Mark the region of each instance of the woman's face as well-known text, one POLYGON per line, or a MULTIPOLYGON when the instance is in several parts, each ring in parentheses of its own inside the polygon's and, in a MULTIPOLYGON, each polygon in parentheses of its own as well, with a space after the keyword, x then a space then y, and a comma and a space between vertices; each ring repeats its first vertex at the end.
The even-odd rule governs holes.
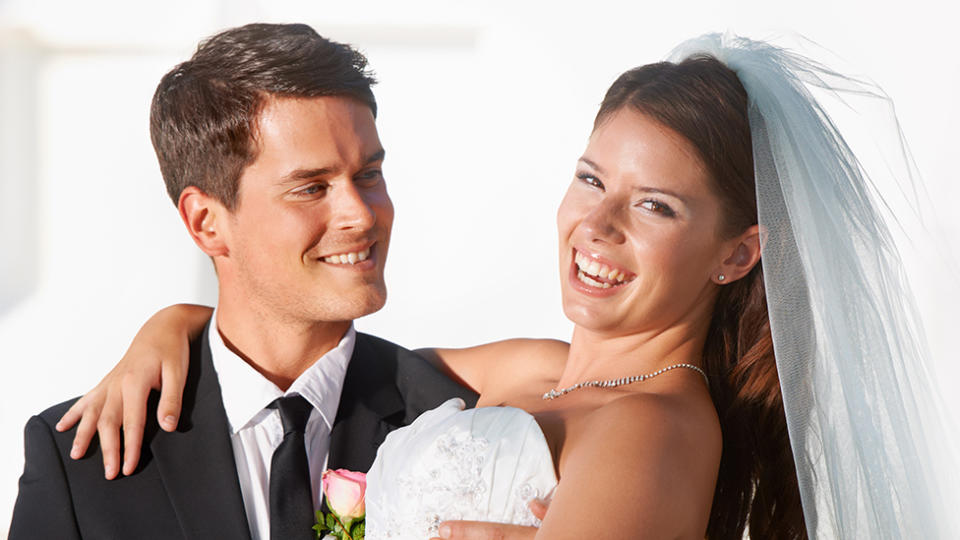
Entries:
POLYGON ((621 335, 659 331, 685 324, 696 324, 709 317, 716 288, 712 280, 731 249, 722 238, 721 202, 710 187, 710 178, 696 151, 683 137, 628 106, 610 115, 591 135, 587 148, 577 165, 576 174, 560 206, 558 220, 563 308, 567 317, 580 326, 599 332, 621 335))

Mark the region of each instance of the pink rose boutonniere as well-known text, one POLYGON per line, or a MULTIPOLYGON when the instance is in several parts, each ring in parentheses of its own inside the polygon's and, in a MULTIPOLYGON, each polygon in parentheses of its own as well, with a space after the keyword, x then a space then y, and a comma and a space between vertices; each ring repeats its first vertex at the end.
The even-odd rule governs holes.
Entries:
POLYGON ((318 510, 316 514, 317 522, 314 528, 318 538, 322 538, 326 535, 341 540, 363 540, 365 529, 365 505, 364 500, 366 485, 366 475, 362 473, 340 469, 325 471, 322 476, 323 491, 330 513, 325 514, 318 510))

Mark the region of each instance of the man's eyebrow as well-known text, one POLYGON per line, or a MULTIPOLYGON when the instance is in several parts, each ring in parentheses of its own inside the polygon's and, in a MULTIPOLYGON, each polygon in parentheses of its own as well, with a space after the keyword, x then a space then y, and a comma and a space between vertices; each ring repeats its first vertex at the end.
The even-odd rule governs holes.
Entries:
POLYGON ((372 154, 365 160, 364 164, 369 164, 375 162, 384 160, 385 156, 385 150, 381 148, 381 149, 377 151, 372 154))
MULTIPOLYGON (((331 167, 321 167, 323 168, 300 169, 296 169, 286 174, 280 179, 280 183, 286 183, 305 180, 328 175, 335 172, 336 169, 331 167)), ((368 156, 364 161, 364 165, 368 165, 375 162, 382 161, 385 157, 385 150, 381 149, 368 156)))
POLYGON ((309 179, 327 175, 333 172, 335 169, 328 167, 323 168, 305 169, 296 169, 283 176, 280 180, 281 183, 285 183, 309 179))

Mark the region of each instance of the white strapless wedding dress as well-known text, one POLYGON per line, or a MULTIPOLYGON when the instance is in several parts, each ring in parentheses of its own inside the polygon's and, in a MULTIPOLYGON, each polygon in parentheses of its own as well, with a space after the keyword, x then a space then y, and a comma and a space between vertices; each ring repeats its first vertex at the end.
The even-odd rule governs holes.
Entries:
POLYGON ((476 520, 525 525, 540 525, 526 505, 533 498, 549 499, 557 483, 550 449, 538 424, 528 412, 512 407, 488 407, 464 410, 464 401, 452 398, 437 408, 423 414, 410 425, 390 433, 380 447, 375 461, 367 476, 366 505, 366 540, 400 539, 423 540, 437 535, 438 523, 447 520, 476 520))

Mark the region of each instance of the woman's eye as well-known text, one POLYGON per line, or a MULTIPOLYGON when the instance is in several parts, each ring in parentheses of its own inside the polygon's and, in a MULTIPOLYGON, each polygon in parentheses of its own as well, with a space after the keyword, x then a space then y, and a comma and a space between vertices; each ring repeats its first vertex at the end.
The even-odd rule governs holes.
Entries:
POLYGON ((577 173, 577 178, 589 185, 597 188, 603 190, 604 186, 602 182, 595 176, 587 173, 577 173))
POLYGON ((669 206, 659 201, 652 199, 646 199, 638 205, 652 212, 668 217, 672 217, 676 214, 669 206))

